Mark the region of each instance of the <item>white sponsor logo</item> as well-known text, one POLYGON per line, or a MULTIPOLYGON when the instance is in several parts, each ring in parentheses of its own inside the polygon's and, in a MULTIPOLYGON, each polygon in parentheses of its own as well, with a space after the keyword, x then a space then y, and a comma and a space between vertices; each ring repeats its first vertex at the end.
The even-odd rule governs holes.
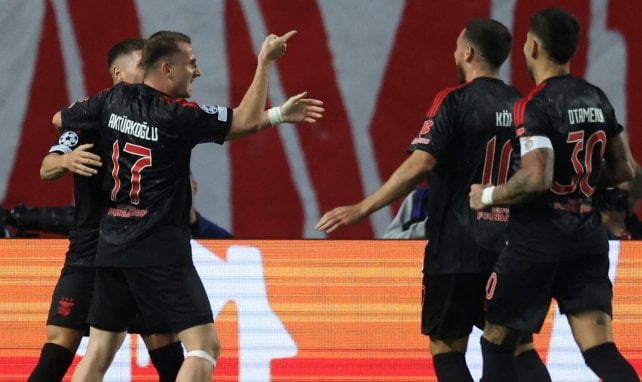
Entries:
POLYGON ((218 106, 218 120, 222 122, 226 122, 227 120, 227 108, 220 106, 218 106))

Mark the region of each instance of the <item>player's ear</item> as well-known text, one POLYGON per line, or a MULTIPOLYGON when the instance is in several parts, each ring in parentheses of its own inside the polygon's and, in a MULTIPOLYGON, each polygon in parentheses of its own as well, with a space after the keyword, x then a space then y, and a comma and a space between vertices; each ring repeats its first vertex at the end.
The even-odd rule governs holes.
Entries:
POLYGON ((110 68, 110 75, 113 82, 121 81, 121 72, 119 67, 115 65, 110 68))
POLYGON ((525 51, 526 55, 533 59, 537 58, 540 52, 540 45, 541 47, 540 41, 536 38, 532 36, 531 36, 529 45, 528 41, 529 43, 528 39, 527 42, 525 46, 525 51))
POLYGON ((172 71, 172 67, 170 63, 166 61, 162 61, 160 65, 160 69, 161 73, 167 77, 167 78, 172 79, 173 77, 172 71))
POLYGON ((474 60, 475 53, 475 49, 471 45, 467 45, 464 52, 464 60, 467 62, 472 62, 473 58, 474 60))

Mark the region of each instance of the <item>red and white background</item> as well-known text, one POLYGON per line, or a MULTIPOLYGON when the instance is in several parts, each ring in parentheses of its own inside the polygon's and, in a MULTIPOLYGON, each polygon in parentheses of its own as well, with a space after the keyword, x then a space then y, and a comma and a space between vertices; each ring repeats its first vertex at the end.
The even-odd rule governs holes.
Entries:
MULTIPOLYGON (((110 85, 104 61, 108 48, 123 37, 147 36, 158 30, 175 30, 190 34, 203 75, 194 84, 194 100, 207 104, 236 105, 252 79, 257 49, 266 34, 299 30, 273 72, 269 95, 270 104, 277 104, 303 89, 326 102, 326 115, 317 125, 287 125, 222 146, 202 144, 193 151, 192 170, 200 186, 195 203, 203 215, 230 229, 240 239, 263 239, 325 238, 313 228, 322 213, 336 206, 357 201, 376 189, 406 156, 405 149, 421 125, 424 114, 439 89, 455 84, 456 76, 452 55, 457 35, 470 17, 491 17, 504 22, 515 34, 515 48, 500 75, 525 93, 533 86, 526 74, 521 50, 530 14, 542 7, 562 4, 577 15, 583 27, 581 45, 572 66, 573 73, 599 85, 611 99, 621 123, 626 127, 635 158, 642 161, 642 115, 635 111, 642 101, 642 74, 634 63, 642 61, 642 28, 638 20, 642 12, 642 2, 626 0, 476 0, 345 0, 192 0, 184 2, 165 0, 118 0, 89 2, 78 0, 7 0, 0 3, 0 132, 0 205, 10 209, 20 203, 35 207, 68 205, 72 199, 71 178, 54 183, 42 183, 38 174, 41 159, 56 137, 50 116, 70 102, 91 95, 110 85)), ((394 214, 395 206, 377 212, 368 220, 328 236, 332 239, 370 239, 380 237, 394 214)), ((344 339, 339 333, 320 330, 314 320, 296 322, 300 329, 340 348, 344 339)), ((640 311, 636 304, 629 305, 632 333, 639 341, 640 311)), ((327 375, 341 381, 339 363, 317 370, 315 375, 327 375)), ((298 296, 301 310, 306 304, 305 295, 324 294, 325 283, 298 296)), ((296 338, 274 358, 294 356, 296 338)), ((638 264, 625 273, 634 284, 641 271, 638 264)), ((409 349, 408 358, 424 357, 424 342, 419 349, 409 349)), ((412 271, 419 270, 421 253, 417 246, 412 271)), ((396 347, 388 357, 398 360, 407 356, 396 347)), ((554 336, 565 346, 573 342, 568 336, 554 336)), ((297 258, 308 244, 288 253, 297 258)), ((29 333, 40 343, 45 333, 29 333)), ((637 358, 642 351, 639 346, 630 350, 637 358)), ((561 362, 563 355, 553 352, 553 360, 561 362)), ((383 278, 375 288, 380 290, 388 282, 383 278)), ((41 311, 32 320, 45 320, 41 311)), ((369 380, 392 380, 384 375, 369 380)), ((411 316, 413 330, 419 317, 411 316)), ((413 341, 425 340, 413 332, 413 341)), ((2 273, 1 281, 13 274, 2 273)), ((379 356, 388 350, 382 345, 379 356)))
MULTIPOLYGON (((267 32, 281 34, 293 28, 299 31, 274 70, 269 94, 271 103, 279 104, 288 96, 306 89, 311 96, 325 100, 326 116, 316 125, 285 126, 221 146, 204 144, 196 149, 191 166, 199 184, 197 207, 206 216, 244 238, 322 238, 313 228, 322 213, 338 205, 355 202, 377 188, 406 156, 406 147, 419 129, 424 115, 438 89, 455 84, 456 76, 452 55, 457 35, 470 17, 494 17, 514 30, 516 48, 502 71, 503 78, 526 93, 533 85, 525 73, 522 46, 530 14, 543 6, 561 4, 553 0, 477 0, 417 0, 411 1, 353 0, 348 1, 230 0, 153 1, 9 0, 1 3, 0 114, 2 137, 0 144, 0 203, 7 209, 21 202, 30 206, 65 205, 71 202, 71 179, 49 185, 40 182, 38 172, 41 158, 56 138, 50 116, 69 103, 110 86, 104 62, 107 49, 117 41, 130 36, 147 36, 160 29, 182 31, 191 36, 203 76, 194 83, 194 99, 205 104, 237 105, 252 79, 257 49, 267 32)), ((642 73, 633 63, 642 61, 642 30, 637 16, 642 14, 642 2, 625 0, 573 0, 562 2, 578 16, 583 26, 581 46, 571 70, 601 86, 611 99, 621 122, 627 127, 635 157, 642 161, 642 114, 635 111, 642 103, 642 73)), ((362 223, 330 235, 334 238, 379 238, 394 213, 389 207, 362 223)))

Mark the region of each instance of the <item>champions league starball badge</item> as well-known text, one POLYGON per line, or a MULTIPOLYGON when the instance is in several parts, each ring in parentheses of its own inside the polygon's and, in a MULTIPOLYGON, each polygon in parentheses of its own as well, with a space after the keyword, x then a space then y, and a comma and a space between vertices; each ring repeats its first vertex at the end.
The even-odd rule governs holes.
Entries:
POLYGON ((79 140, 78 136, 75 132, 71 131, 65 131, 59 138, 59 144, 68 147, 73 147, 77 144, 79 140))
POLYGON ((205 112, 209 114, 216 114, 218 110, 217 106, 215 106, 199 104, 200 108, 205 112))

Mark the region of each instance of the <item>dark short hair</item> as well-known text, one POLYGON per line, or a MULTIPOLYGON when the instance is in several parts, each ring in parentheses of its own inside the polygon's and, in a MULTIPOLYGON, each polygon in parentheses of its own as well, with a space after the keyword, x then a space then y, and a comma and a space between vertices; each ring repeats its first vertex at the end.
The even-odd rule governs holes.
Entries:
POLYGON ((185 42, 191 44, 191 40, 189 36, 179 32, 167 31, 158 31, 150 36, 144 46, 142 54, 142 60, 146 73, 156 68, 161 58, 170 56, 180 52, 177 42, 185 42))
POLYGON ((132 38, 123 40, 112 47, 108 52, 106 62, 108 70, 110 70, 115 61, 122 56, 127 55, 135 51, 143 50, 143 48, 146 40, 138 38, 132 38))
POLYGON ((479 52, 485 62, 494 69, 498 69, 504 62, 510 53, 512 42, 512 37, 508 28, 498 21, 490 19, 474 19, 469 21, 466 25, 464 36, 479 52))
POLYGON ((530 32, 536 35, 539 39, 552 60, 558 64, 564 64, 570 61, 576 50, 579 42, 580 29, 580 25, 576 17, 564 8, 545 8, 532 15, 530 21, 530 32))

